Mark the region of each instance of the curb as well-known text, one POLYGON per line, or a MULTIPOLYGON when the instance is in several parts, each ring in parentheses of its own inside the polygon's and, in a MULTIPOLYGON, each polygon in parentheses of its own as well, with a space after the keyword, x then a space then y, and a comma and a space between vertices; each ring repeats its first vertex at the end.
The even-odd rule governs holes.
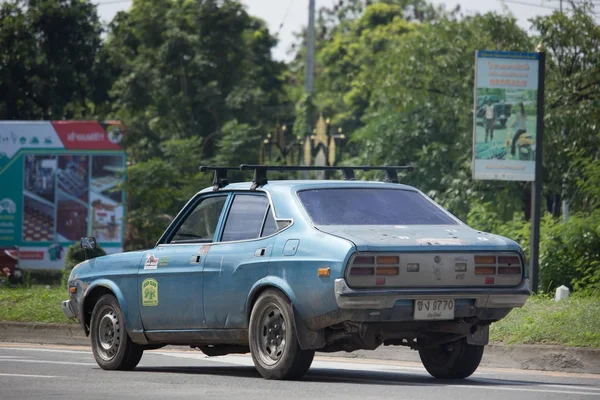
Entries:
MULTIPOLYGON (((527 370, 554 371, 580 373, 600 374, 600 349, 594 348, 584 348, 542 345, 508 345, 493 343, 486 347, 482 361, 481 366, 496 368, 507 368, 527 370)), ((85 336, 80 324, 56 324, 36 323, 0 322, 0 342, 11 342, 62 345, 70 345, 89 346, 89 338, 85 336)), ((317 353, 321 356, 360 359, 414 362, 420 363, 419 353, 406 347, 392 346, 382 346, 375 350, 369 351, 361 350, 350 353, 343 352, 325 353, 317 353)))

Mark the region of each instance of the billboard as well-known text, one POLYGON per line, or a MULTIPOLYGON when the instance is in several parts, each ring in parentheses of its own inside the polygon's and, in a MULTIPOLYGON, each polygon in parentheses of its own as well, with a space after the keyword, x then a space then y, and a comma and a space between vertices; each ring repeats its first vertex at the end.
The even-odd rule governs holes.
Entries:
POLYGON ((109 253, 122 251, 125 209, 125 195, 120 186, 125 177, 126 157, 120 145, 123 134, 123 126, 118 122, 76 121, 0 121, 0 249, 18 248, 20 267, 27 269, 61 269, 64 265, 64 250, 83 236, 95 236, 99 244, 109 253))
POLYGON ((476 54, 476 66, 474 103, 473 154, 473 179, 528 181, 534 181, 535 177, 536 142, 538 104, 537 103, 539 64, 539 53, 503 52, 478 50, 476 54))

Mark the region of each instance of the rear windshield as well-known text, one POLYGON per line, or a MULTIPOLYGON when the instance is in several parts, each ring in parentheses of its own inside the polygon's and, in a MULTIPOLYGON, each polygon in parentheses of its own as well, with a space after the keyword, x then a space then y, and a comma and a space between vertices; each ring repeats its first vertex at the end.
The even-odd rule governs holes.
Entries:
POLYGON ((315 225, 419 225, 432 224, 457 225, 456 221, 446 213, 418 192, 394 189, 338 188, 336 189, 318 189, 306 190, 298 192, 298 196, 315 225))

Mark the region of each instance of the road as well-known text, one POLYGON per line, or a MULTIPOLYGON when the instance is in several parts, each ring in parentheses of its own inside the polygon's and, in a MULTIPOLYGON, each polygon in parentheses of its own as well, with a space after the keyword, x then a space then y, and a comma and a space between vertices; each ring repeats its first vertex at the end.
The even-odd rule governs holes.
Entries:
POLYGON ((96 364, 89 348, 83 347, 22 345, 11 343, 0 343, 0 400, 25 399, 134 399, 138 400, 161 399, 286 399, 434 399, 488 400, 509 398, 522 399, 600 399, 600 375, 480 368, 471 378, 460 381, 436 381, 417 363, 360 360, 317 357, 303 381, 268 381, 261 378, 253 367, 251 357, 244 355, 234 355, 214 358, 208 358, 199 352, 161 349, 145 353, 139 366, 131 372, 102 371, 96 364))

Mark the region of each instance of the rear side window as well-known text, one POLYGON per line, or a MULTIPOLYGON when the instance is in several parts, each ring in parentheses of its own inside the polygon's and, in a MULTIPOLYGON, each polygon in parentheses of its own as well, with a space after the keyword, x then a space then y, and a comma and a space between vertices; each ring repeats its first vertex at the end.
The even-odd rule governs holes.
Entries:
POLYGON ((277 224, 273 216, 273 214, 271 209, 270 206, 265 217, 265 220, 262 233, 261 232, 261 237, 269 236, 270 235, 274 233, 278 230, 277 224))
POLYGON ((234 197, 225 225, 221 241, 231 241, 252 239, 260 237, 262 227, 266 212, 269 205, 267 197, 259 195, 238 195, 234 197))
POLYGON ((304 207, 315 225, 418 225, 433 224, 456 225, 457 223, 451 216, 433 204, 420 193, 408 190, 388 189, 339 188, 337 189, 317 189, 301 191, 298 195, 304 207))

